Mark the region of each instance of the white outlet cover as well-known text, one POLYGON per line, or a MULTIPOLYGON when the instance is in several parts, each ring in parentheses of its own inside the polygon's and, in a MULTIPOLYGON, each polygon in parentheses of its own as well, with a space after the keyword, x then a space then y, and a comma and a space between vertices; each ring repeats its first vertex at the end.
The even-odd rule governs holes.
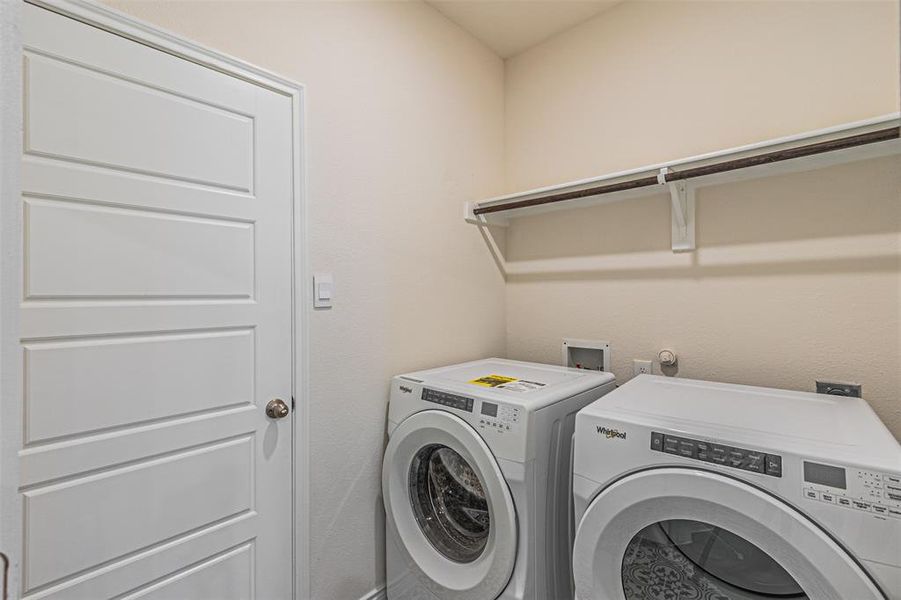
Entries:
POLYGON ((652 361, 646 360, 633 359, 633 375, 636 376, 642 374, 652 374, 652 361))

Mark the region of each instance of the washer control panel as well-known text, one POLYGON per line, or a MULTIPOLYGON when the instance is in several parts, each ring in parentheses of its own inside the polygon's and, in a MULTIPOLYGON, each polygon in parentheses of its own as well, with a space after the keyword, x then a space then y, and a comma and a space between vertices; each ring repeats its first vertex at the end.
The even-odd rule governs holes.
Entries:
POLYGON ((478 426, 480 430, 491 430, 501 433, 510 431, 516 427, 520 420, 522 409, 517 406, 509 405, 482 400, 479 412, 479 417, 478 426))
POLYGON ((804 460, 803 465, 804 480, 802 494, 808 500, 823 502, 842 508, 870 513, 879 516, 901 519, 901 475, 825 464, 804 460))
POLYGON ((423 387, 421 399, 425 401, 472 413, 473 410, 474 400, 471 398, 449 393, 423 387))
POLYGON ((677 455, 692 459, 771 476, 776 477, 782 477, 782 457, 778 455, 701 440, 675 436, 658 432, 652 432, 650 448, 655 451, 677 455))

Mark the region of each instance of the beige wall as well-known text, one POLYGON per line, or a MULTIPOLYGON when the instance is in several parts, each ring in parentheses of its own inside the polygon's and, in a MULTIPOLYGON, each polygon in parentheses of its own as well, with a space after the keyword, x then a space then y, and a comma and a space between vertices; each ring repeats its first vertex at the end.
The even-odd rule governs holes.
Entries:
POLYGON ((384 582, 383 509, 380 502, 381 455, 384 444, 388 379, 395 373, 505 352, 503 283, 478 232, 461 220, 462 199, 490 195, 502 189, 503 63, 427 5, 419 3, 367 3, 321 2, 270 3, 134 2, 114 5, 143 19, 306 84, 311 261, 314 270, 334 273, 336 284, 335 308, 312 313, 311 334, 312 597, 318 600, 353 600, 384 582))
POLYGON ((506 62, 506 159, 508 188, 516 190, 581 178, 829 126, 898 110, 898 3, 893 0, 870 2, 865 0, 763 1, 630 0, 506 62))
MULTIPOLYGON (((514 261, 541 261, 541 273, 510 278, 507 288, 508 352, 511 358, 557 362, 563 336, 609 339, 614 347, 614 371, 621 382, 632 376, 632 358, 653 359, 660 348, 673 347, 680 356, 678 376, 810 390, 818 377, 862 382, 865 396, 896 435, 901 438, 901 352, 899 236, 901 229, 901 164, 895 157, 809 172, 707 188, 699 192, 697 212, 698 253, 674 255, 670 252, 670 213, 666 196, 521 219, 507 232, 507 259, 514 261)), ((524 189, 682 157, 898 111, 898 2, 627 2, 508 61, 506 71, 506 171, 509 190, 524 189)))

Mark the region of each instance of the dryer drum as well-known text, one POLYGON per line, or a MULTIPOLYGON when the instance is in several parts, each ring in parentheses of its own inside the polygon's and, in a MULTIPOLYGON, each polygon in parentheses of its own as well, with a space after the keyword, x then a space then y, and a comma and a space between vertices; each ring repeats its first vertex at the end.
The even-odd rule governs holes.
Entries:
POLYGON ((631 541, 627 548, 622 565, 623 586, 627 600, 654 600, 668 598, 683 600, 745 600, 779 598, 804 599, 808 597, 794 579, 778 563, 752 543, 724 529, 698 521, 674 519, 652 524, 641 530, 631 541))
POLYGON ((411 464, 409 477, 410 499, 418 525, 433 547, 450 560, 461 563, 473 563, 482 553, 486 545, 490 528, 490 518, 487 501, 482 482, 473 468, 460 454, 445 445, 433 444, 424 447, 417 452, 411 464))

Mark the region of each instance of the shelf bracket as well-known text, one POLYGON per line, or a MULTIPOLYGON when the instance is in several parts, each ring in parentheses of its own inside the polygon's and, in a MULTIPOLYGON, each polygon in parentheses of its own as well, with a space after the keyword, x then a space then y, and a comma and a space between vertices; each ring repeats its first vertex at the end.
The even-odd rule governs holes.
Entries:
POLYGON ((658 182, 668 185, 671 199, 672 223, 672 252, 684 252, 696 250, 695 235, 695 206, 696 202, 695 193, 695 187, 683 180, 671 182, 666 182, 666 174, 670 170, 663 168, 658 176, 658 182))

